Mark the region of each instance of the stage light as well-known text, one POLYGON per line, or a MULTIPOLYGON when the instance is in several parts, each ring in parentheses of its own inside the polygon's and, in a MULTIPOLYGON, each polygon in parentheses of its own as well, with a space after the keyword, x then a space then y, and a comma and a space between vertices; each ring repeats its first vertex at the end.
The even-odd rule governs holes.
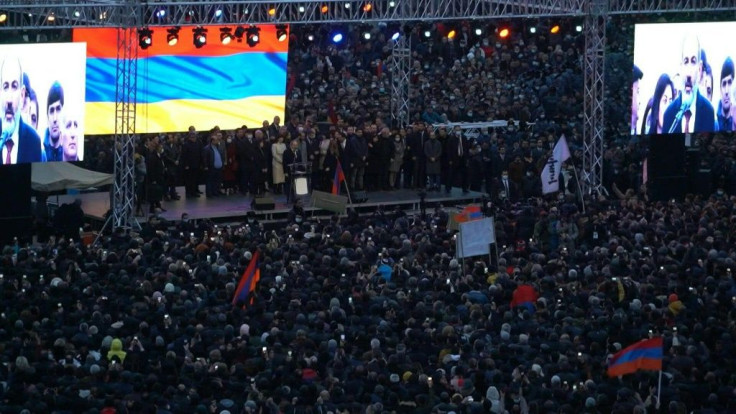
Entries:
POLYGON ((368 13, 372 11, 372 4, 370 3, 365 3, 362 8, 363 12, 368 13))
POLYGON ((152 37, 153 33, 152 30, 151 30, 147 28, 143 28, 138 30, 139 38, 139 44, 140 48, 144 50, 151 46, 152 44, 152 37))
POLYGON ((552 34, 556 34, 559 33, 560 29, 560 26, 558 25, 553 25, 550 29, 550 33, 552 34))
POLYGON ((0 23, 5 23, 7 20, 7 15, 6 13, 2 13, 1 15, 0 13, 0 23))
POLYGON ((79 10, 75 10, 73 14, 74 14, 74 17, 79 18, 81 14, 79 10))
POLYGON ((219 19, 220 18, 222 17, 223 13, 222 9, 218 9, 214 12, 214 16, 219 19))
POLYGON ((510 32, 508 28, 504 28, 499 31, 499 37, 502 38, 506 38, 509 36, 510 32))
POLYGON ((371 38, 371 33, 369 32, 365 32, 363 35, 364 39, 366 40, 370 40, 371 38))
POLYGON ((424 35, 426 38, 430 38, 431 36, 431 32, 430 30, 426 30, 424 31, 424 35))
POLYGON ((475 30, 475 34, 478 36, 481 36, 483 32, 484 31, 480 28, 476 28, 475 30))
POLYGON ((220 35, 221 43, 225 45, 229 44, 232 40, 233 38, 232 29, 230 28, 221 28, 220 31, 220 35))
POLYGON ((207 42, 207 29, 200 27, 198 27, 193 29, 193 43, 196 48, 200 48, 204 46, 207 42))
POLYGON ((350 3, 345 3, 344 5, 345 9, 350 9, 351 6, 350 3))
POLYGON ((272 7, 268 11, 268 15, 272 17, 275 16, 276 12, 276 9, 272 7))
POLYGON ((304 13, 305 11, 305 7, 303 6, 299 6, 298 10, 300 14, 301 13, 304 13))
POLYGON ((179 35, 179 28, 172 28, 167 30, 167 42, 169 46, 173 46, 177 44, 178 43, 179 35))
POLYGON ((53 14, 51 14, 47 16, 47 21, 50 22, 54 22, 55 20, 55 15, 53 14))
POLYGON ((530 26, 530 30, 529 28, 530 33, 535 34, 536 32, 536 27, 532 26, 531 28, 530 26))
POLYGON ((166 10, 164 9, 160 9, 156 12, 156 16, 160 19, 163 19, 166 15, 166 10))
POLYGON ((338 32, 339 33, 335 33, 332 37, 332 41, 337 44, 338 43, 340 43, 343 39, 343 34, 338 32))
POLYGON ((451 29, 447 34, 447 38, 450 39, 454 39, 456 35, 456 31, 453 29, 451 29))
POLYGON ((576 28, 576 32, 580 33, 581 31, 582 33, 583 27, 581 25, 577 25, 576 28))
POLYGON ((321 13, 325 14, 329 11, 329 7, 327 5, 323 5, 321 8, 321 13))
POLYGON ((307 40, 310 42, 314 41, 314 35, 310 34, 307 36, 307 40))
POLYGON ((393 7, 397 6, 396 5, 395 1, 390 1, 389 3, 389 7, 393 8, 393 7))
POLYGON ((400 36, 400 34, 398 31, 396 32, 392 35, 391 39, 394 41, 398 40, 400 36))
POLYGON ((276 35, 278 42, 282 42, 286 40, 288 36, 287 26, 282 24, 283 25, 276 25, 276 35))
POLYGON ((234 35, 235 37, 238 42, 242 42, 243 37, 245 33, 245 28, 242 26, 238 26, 235 30, 234 35))
POLYGON ((259 28, 255 26, 250 26, 246 31, 246 41, 249 46, 252 47, 256 46, 260 41, 260 28, 259 28))

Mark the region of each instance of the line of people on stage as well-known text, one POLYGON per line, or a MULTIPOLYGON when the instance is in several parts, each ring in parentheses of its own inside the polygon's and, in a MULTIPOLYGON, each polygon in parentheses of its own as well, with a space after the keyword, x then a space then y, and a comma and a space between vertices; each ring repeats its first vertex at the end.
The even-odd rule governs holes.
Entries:
POLYGON ((272 122, 265 121, 260 128, 241 127, 233 131, 222 131, 216 127, 202 135, 192 127, 183 138, 176 134, 145 138, 139 150, 136 165, 137 180, 140 184, 139 207, 145 199, 151 202, 151 212, 161 208, 161 200, 174 200, 180 198, 174 187, 183 180, 186 198, 198 198, 203 194, 210 198, 234 194, 260 196, 268 192, 274 195, 285 194, 288 202, 294 201, 294 173, 307 179, 311 189, 331 192, 338 162, 344 172, 349 191, 388 191, 407 189, 435 191, 450 195, 453 186, 465 193, 472 191, 484 192, 499 200, 516 200, 540 195, 539 173, 555 142, 552 135, 534 139, 516 131, 486 132, 473 139, 464 136, 459 127, 437 129, 421 121, 407 128, 392 129, 384 125, 369 123, 352 126, 342 123, 323 130, 307 121, 292 120, 288 125, 282 125, 278 116, 272 122), (205 192, 201 193, 199 185, 205 182, 205 192))

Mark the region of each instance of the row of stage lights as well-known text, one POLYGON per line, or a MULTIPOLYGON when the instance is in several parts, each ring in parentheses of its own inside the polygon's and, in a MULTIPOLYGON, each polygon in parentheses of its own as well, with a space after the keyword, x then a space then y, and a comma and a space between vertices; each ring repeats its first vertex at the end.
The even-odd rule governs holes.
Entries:
MULTIPOLYGON (((359 4, 360 9, 365 13, 371 13, 374 8, 373 4, 370 2, 359 4)), ((162 20, 167 18, 167 11, 165 8, 161 8, 155 11, 155 15, 158 19, 162 20)), ((326 4, 322 4, 319 8, 319 10, 322 14, 326 14, 330 11, 330 7, 326 4)), ((214 17, 217 19, 223 18, 224 14, 223 10, 218 8, 214 12, 214 17)), ((270 17, 275 17, 277 13, 277 9, 274 7, 270 7, 267 12, 270 17)), ((187 13, 187 18, 194 18, 196 14, 193 9, 187 13)), ((351 9, 353 5, 351 2, 347 2, 342 6, 347 10, 351 9)), ((299 6, 297 10, 300 13, 306 13, 306 6, 299 6)), ((388 5, 390 9, 396 7, 396 1, 389 1, 388 5)), ((247 8, 242 11, 244 15, 250 14, 247 8)))
MULTIPOLYGON (((250 47, 254 47, 260 43, 260 28, 253 25, 247 27, 237 26, 234 30, 228 27, 220 28, 220 39, 221 43, 227 45, 233 41, 242 42, 244 38, 246 42, 250 47)), ((196 27, 192 29, 192 40, 195 47, 200 48, 207 44, 207 39, 208 29, 201 27, 196 27)), ((148 28, 143 28, 138 30, 140 48, 144 50, 153 45, 153 39, 154 31, 148 28)), ((166 30, 167 34, 166 39, 168 46, 178 45, 180 28, 175 27, 166 30)), ((287 25, 276 25, 276 37, 279 42, 285 41, 288 36, 287 25)))
MULTIPOLYGON (((509 37, 511 33, 511 29, 506 27, 502 27, 497 29, 496 28, 496 33, 499 38, 504 39, 509 37)), ((334 32, 332 36, 332 41, 335 43, 340 43, 345 38, 341 32, 334 32)), ((561 29, 560 25, 554 25, 549 28, 549 33, 553 35, 561 34, 561 29)), ((457 29, 451 29, 444 35, 449 39, 454 39, 458 34, 457 29)), ((483 36, 484 30, 479 27, 474 30, 475 36, 483 36)), ((370 31, 363 32, 363 37, 365 40, 369 40, 373 37, 370 31)), ((400 37, 401 33, 400 31, 395 31, 390 38, 395 41, 400 37)), ((431 30, 425 30, 423 33, 426 38, 430 38, 433 34, 431 30)), ((536 34, 538 31, 537 27, 531 26, 528 31, 532 34, 536 34)), ((583 29, 582 25, 578 25, 574 27, 577 33, 581 33, 583 29)), ((311 37, 307 40, 313 40, 311 37)))

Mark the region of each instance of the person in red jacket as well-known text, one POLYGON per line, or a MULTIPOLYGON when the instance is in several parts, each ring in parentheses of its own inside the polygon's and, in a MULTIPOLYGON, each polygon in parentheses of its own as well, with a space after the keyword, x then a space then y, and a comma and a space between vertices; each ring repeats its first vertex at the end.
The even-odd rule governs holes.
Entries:
POLYGON ((512 309, 519 307, 524 307, 528 309, 532 314, 535 310, 535 305, 537 300, 539 296, 537 291, 533 286, 523 281, 513 292, 511 304, 510 305, 512 309))

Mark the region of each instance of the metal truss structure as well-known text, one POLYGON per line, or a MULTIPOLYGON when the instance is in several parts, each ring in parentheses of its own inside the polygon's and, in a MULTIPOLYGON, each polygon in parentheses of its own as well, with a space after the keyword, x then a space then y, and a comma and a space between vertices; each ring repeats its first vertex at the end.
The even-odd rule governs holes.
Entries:
POLYGON ((115 123, 114 171, 115 176, 112 199, 112 228, 137 229, 139 225, 135 217, 135 146, 137 90, 137 76, 138 36, 136 27, 137 17, 133 8, 128 16, 130 24, 118 28, 117 45, 115 123))
POLYGON ((389 60, 391 89, 391 113, 394 126, 403 128, 410 124, 410 76, 412 59, 411 55, 410 40, 409 36, 400 35, 397 39, 392 41, 392 52, 389 60))
MULTIPOLYGON (((83 27, 120 27, 121 39, 118 43, 118 103, 116 117, 116 176, 113 212, 115 227, 129 227, 134 223, 133 210, 133 147, 135 128, 135 54, 137 50, 135 28, 147 26, 194 26, 212 24, 322 24, 437 21, 446 20, 504 20, 555 17, 585 17, 584 98, 584 191, 589 194, 605 191, 602 185, 602 168, 604 133, 604 67, 606 38, 605 23, 608 16, 661 13, 710 12, 734 12, 736 6, 733 0, 379 0, 319 0, 276 0, 269 2, 249 0, 161 0, 41 0, 33 2, 26 0, 0 0, 0 30, 15 30, 83 27)), ((408 86, 408 76, 399 78, 407 86, 392 82, 396 105, 394 115, 400 119, 404 115, 400 108, 407 107, 405 116, 409 117, 409 102, 400 98, 408 86)))
MULTIPOLYGON (((507 19, 564 16, 584 16, 589 8, 586 4, 591 0, 365 0, 358 1, 344 0, 276 0, 268 2, 249 0, 190 0, 136 1, 134 5, 126 0, 0 0, 0 13, 8 13, 0 29, 25 29, 104 26, 115 27, 126 25, 130 7, 136 7, 142 26, 190 26, 212 24, 253 24, 282 23, 296 24, 428 21, 502 18, 507 19)), ((609 0, 606 5, 609 15, 630 14, 734 11, 734 0, 609 0)))
POLYGON ((602 187, 603 165, 604 122, 605 76, 605 55, 607 15, 607 0, 591 0, 588 5, 589 9, 584 23, 585 45, 583 64, 584 92, 583 131, 584 146, 583 157, 583 179, 581 184, 584 194, 600 193, 602 187))

